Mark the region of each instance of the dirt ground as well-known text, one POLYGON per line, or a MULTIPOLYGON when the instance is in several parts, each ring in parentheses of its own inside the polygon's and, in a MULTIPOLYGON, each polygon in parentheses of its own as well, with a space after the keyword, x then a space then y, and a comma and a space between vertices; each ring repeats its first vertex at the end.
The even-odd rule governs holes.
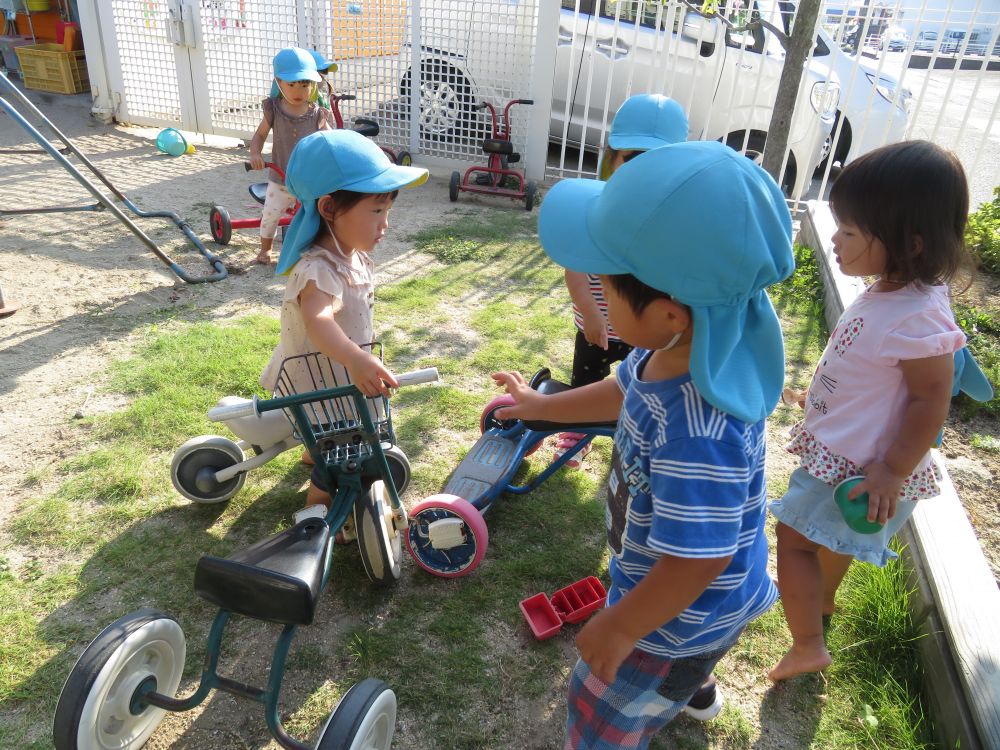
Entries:
MULTIPOLYGON (((0 321, 0 547, 10 547, 2 529, 27 493, 45 492, 47 480, 29 490, 24 476, 77 453, 87 440, 86 433, 74 427, 74 414, 94 414, 122 407, 120 399, 99 393, 108 363, 128 352, 151 310, 190 306, 223 320, 256 311, 277 315, 283 282, 274 278, 273 269, 252 264, 257 242, 252 232, 236 233, 232 244, 220 250, 209 240, 208 247, 222 257, 231 275, 220 283, 191 285, 181 282, 107 212, 0 218, 0 284, 8 301, 21 304, 17 313, 0 321)), ((31 93, 32 99, 118 187, 145 209, 172 209, 188 219, 198 235, 208 238, 208 209, 214 202, 231 208, 234 215, 254 215, 256 209, 246 191, 247 176, 241 165, 247 151, 197 144, 197 153, 174 158, 158 153, 146 131, 100 124, 88 117, 89 99, 31 93)), ((944 446, 948 466, 996 575, 1000 578, 1000 502, 994 488, 1000 480, 1000 455, 974 450, 969 443, 972 433, 996 434, 996 423, 949 422, 944 446)), ((0 153, 5 178, 0 183, 0 205, 3 209, 93 203, 93 199, 46 155, 0 153)), ((376 255, 380 284, 418 273, 427 260, 408 245, 408 233, 442 221, 442 207, 447 206, 447 181, 439 176, 419 191, 402 191, 394 215, 406 220, 391 231, 376 255)), ((143 219, 139 224, 192 275, 208 274, 210 265, 185 243, 171 224, 143 219)), ((204 745, 184 735, 184 726, 167 724, 157 734, 155 747, 218 747, 219 739, 204 745)), ((34 143, 6 114, 0 113, 0 149, 35 148, 34 143)), ((978 304, 998 304, 1000 290, 980 285, 978 304)))

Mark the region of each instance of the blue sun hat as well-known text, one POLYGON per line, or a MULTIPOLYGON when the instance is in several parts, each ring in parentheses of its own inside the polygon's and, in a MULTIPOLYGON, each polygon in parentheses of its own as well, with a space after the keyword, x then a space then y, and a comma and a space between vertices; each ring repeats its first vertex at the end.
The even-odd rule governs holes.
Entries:
POLYGON ((630 274, 688 306, 693 314, 693 336, 690 361, 690 375, 704 398, 715 407, 748 423, 764 419, 778 403, 784 379, 783 339, 779 322, 765 288, 788 277, 794 269, 791 217, 779 187, 763 169, 725 145, 712 141, 679 143, 648 151, 620 167, 609 180, 564 179, 548 190, 539 212, 539 236, 544 250, 558 264, 570 270, 595 274, 630 274))
POLYGON ((306 80, 316 82, 321 80, 315 61, 309 51, 296 47, 289 47, 280 50, 275 55, 272 62, 274 78, 289 82, 306 80))
POLYGON ((328 60, 321 53, 314 49, 309 49, 308 52, 312 56, 318 71, 335 72, 338 70, 338 66, 335 62, 328 60))
MULTIPOLYGON (((687 140, 689 126, 686 114, 678 102, 666 96, 655 94, 639 94, 630 97, 620 106, 613 119, 607 140, 610 147, 620 151, 645 151, 687 140)), ((609 165, 603 154, 598 172, 599 177, 606 180, 610 175, 609 165)))
POLYGON ((302 138, 292 151, 286 172, 285 185, 289 192, 302 203, 286 230, 276 271, 277 276, 287 274, 314 240, 320 228, 321 221, 317 206, 318 199, 325 195, 344 189, 360 193, 373 194, 388 193, 404 187, 416 186, 425 183, 430 173, 424 168, 395 165, 373 141, 352 130, 321 130, 302 138))

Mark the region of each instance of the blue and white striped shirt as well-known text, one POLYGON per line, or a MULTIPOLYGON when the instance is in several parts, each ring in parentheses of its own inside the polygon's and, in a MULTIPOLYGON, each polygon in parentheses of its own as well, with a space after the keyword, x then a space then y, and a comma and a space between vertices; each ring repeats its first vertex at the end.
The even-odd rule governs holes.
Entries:
POLYGON ((768 610, 778 594, 767 572, 768 546, 764 531, 766 504, 764 420, 750 425, 713 407, 703 399, 689 375, 663 381, 645 382, 638 377, 651 352, 636 348, 618 369, 616 376, 625 398, 617 430, 609 486, 606 520, 611 551, 609 606, 637 584, 663 554, 687 558, 717 558, 733 555, 729 565, 686 610, 637 643, 642 651, 674 659, 704 653, 731 640, 748 622, 768 610))

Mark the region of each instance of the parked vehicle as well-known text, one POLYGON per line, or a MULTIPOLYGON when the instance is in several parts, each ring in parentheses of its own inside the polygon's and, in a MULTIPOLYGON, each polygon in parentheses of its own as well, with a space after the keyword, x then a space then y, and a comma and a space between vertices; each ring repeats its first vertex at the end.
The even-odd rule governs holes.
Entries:
MULTIPOLYGON (((850 55, 843 50, 823 27, 817 30, 816 46, 813 53, 813 65, 831 69, 840 81, 841 93, 836 118, 843 121, 838 136, 836 123, 833 133, 837 141, 832 150, 833 161, 845 165, 854 158, 884 144, 902 140, 906 130, 912 93, 905 87, 900 89, 898 79, 884 72, 880 72, 862 57, 850 55)), ((782 5, 792 5, 782 1, 782 5)))
MULTIPOLYGON (((691 138, 721 140, 757 159, 763 154, 785 53, 778 39, 762 27, 736 32, 717 18, 709 18, 675 5, 672 14, 658 3, 624 0, 564 0, 560 22, 550 126, 550 137, 561 139, 565 130, 567 139, 590 149, 601 148, 607 121, 630 94, 643 91, 663 92, 680 102, 688 114, 691 138)), ((840 88, 835 75, 821 74, 814 67, 804 72, 803 103, 794 109, 788 141, 790 154, 781 186, 792 195, 801 195, 828 149, 840 88)), ((744 22, 755 12, 767 17, 777 10, 765 0, 749 0, 733 16, 744 22)))
POLYGON ((938 37, 937 31, 926 30, 919 33, 914 44, 914 51, 933 53, 937 47, 938 37))

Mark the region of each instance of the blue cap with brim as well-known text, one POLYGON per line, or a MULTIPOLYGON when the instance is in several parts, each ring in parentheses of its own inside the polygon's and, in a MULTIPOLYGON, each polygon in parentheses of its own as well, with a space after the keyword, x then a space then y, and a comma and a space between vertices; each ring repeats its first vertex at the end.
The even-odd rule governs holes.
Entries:
POLYGON ((308 52, 312 56, 318 71, 336 72, 338 70, 338 66, 335 62, 328 60, 320 53, 314 49, 309 49, 308 52))
MULTIPOLYGON (((646 151, 687 140, 689 126, 686 114, 679 103, 666 96, 654 94, 638 94, 627 99, 619 108, 612 122, 608 137, 608 146, 619 151, 646 151)), ((606 151, 601 156, 598 172, 599 179, 607 180, 611 173, 606 151)))
POLYGON ((273 74, 275 78, 288 82, 307 80, 317 82, 321 80, 314 60, 311 54, 305 50, 297 47, 282 48, 273 58, 273 74))
POLYGON ((694 319, 690 375, 704 398, 715 407, 748 423, 764 419, 778 403, 784 379, 783 339, 779 322, 765 288, 788 277, 794 269, 791 218, 779 187, 764 170, 725 145, 714 141, 679 143, 646 152, 619 168, 607 182, 582 179, 561 180, 547 192, 539 213, 539 236, 544 250, 557 263, 570 270, 594 274, 630 274, 688 306, 694 319))
POLYGON ((282 275, 289 273, 304 251, 314 240, 320 228, 320 217, 316 204, 320 197, 342 189, 369 194, 388 193, 404 187, 420 185, 428 179, 428 169, 395 165, 373 141, 352 130, 322 130, 304 137, 296 145, 289 159, 285 180, 286 189, 302 203, 285 233, 276 273, 282 275))

